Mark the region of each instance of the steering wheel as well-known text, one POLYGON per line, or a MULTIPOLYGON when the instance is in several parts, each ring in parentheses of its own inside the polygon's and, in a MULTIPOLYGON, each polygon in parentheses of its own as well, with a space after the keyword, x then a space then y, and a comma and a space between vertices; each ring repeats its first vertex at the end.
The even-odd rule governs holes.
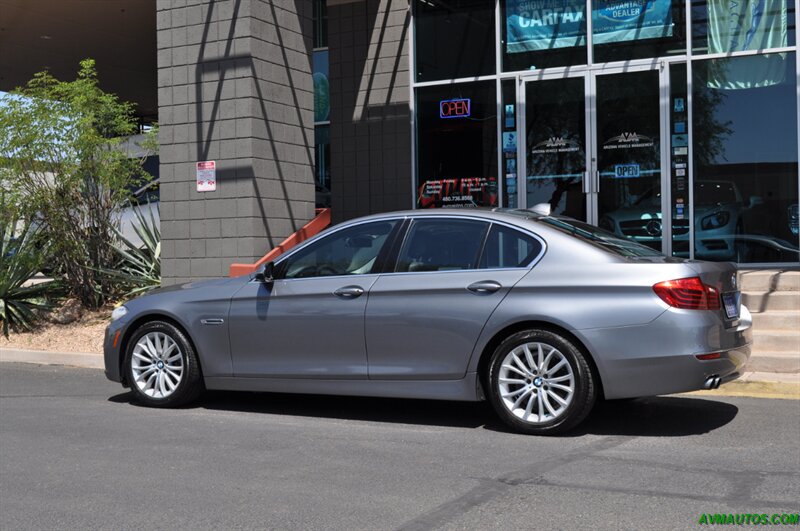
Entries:
POLYGON ((306 266, 301 269, 294 274, 292 278, 305 278, 312 277, 316 276, 317 272, 317 266, 306 266))
POLYGON ((299 270, 294 276, 294 278, 305 278, 321 276, 335 276, 341 274, 332 267, 328 265, 319 266, 309 265, 299 270))
POLYGON ((332 267, 327 265, 324 265, 317 268, 317 276, 335 276, 341 274, 332 267))

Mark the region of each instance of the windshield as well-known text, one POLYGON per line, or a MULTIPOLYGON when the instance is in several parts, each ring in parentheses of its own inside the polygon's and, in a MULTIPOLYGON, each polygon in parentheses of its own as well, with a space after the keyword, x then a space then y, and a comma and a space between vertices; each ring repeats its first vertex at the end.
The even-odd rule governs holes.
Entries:
POLYGON ((617 237, 613 234, 583 222, 567 218, 540 217, 537 221, 548 225, 593 245, 597 246, 610 253, 627 258, 660 256, 661 254, 653 249, 630 240, 617 237))

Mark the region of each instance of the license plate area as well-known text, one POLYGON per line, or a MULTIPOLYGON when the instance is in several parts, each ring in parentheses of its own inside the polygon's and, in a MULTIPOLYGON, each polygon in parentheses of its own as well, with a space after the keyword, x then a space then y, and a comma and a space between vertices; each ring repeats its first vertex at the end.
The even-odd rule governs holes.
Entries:
POLYGON ((735 292, 722 293, 722 299, 726 315, 728 319, 734 319, 738 318, 740 314, 741 293, 737 291, 735 292))

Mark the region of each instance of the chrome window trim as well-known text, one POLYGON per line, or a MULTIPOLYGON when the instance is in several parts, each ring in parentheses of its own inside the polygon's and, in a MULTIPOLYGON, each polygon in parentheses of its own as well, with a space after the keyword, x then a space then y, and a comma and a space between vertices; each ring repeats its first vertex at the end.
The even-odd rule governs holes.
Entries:
MULTIPOLYGON (((490 231, 493 224, 498 224, 530 236, 537 240, 541 246, 540 251, 528 266, 511 268, 498 268, 454 270, 421 272, 396 272, 341 275, 286 279, 275 279, 275 281, 302 281, 309 280, 364 277, 369 276, 398 275, 442 273, 461 273, 461 272, 530 270, 540 262, 547 250, 547 243, 543 238, 529 229, 503 220, 497 220, 486 217, 467 215, 460 215, 456 216, 443 214, 427 215, 425 210, 421 210, 419 214, 414 213, 401 216, 388 215, 384 217, 367 219, 355 222, 343 224, 337 228, 332 228, 331 232, 325 231, 292 249, 273 262, 276 266, 304 248, 321 239, 323 234, 327 236, 348 228, 374 222, 397 221, 401 223, 407 219, 415 220, 420 219, 435 219, 458 220, 463 219, 486 222, 490 225, 488 230, 490 231)), ((401 251, 405 244, 410 228, 410 224, 404 233, 401 251)), ((257 282, 251 276, 250 283, 257 282)))
MULTIPOLYGON (((396 216, 388 215, 385 217, 368 219, 350 223, 344 223, 339 226, 325 230, 288 251, 272 262, 277 266, 282 262, 303 249, 316 242, 345 229, 369 223, 377 222, 394 221, 402 222, 409 216, 396 216)), ((335 275, 315 277, 295 278, 288 279, 284 278, 280 279, 275 279, 275 281, 286 281, 309 280, 340 278, 347 278, 362 277, 372 275, 377 275, 380 273, 366 273, 364 274, 335 275)), ((252 276, 249 282, 256 282, 252 276)))
MULTIPOLYGON (((405 216, 411 219, 411 223, 403 236, 403 240, 397 258, 398 260, 400 255, 405 247, 412 225, 418 219, 435 219, 483 221, 489 224, 487 232, 491 231, 492 225, 498 224, 530 236, 537 240, 541 246, 541 250, 528 266, 512 268, 493 268, 481 269, 476 267, 471 269, 460 269, 440 271, 404 272, 393 271, 386 273, 382 273, 382 275, 449 273, 487 271, 530 270, 540 261, 546 251, 547 245, 544 239, 537 234, 524 227, 501 220, 478 216, 464 215, 455 216, 443 214, 427 215, 413 215, 405 216)), ((397 265, 397 259, 394 265, 397 265)))

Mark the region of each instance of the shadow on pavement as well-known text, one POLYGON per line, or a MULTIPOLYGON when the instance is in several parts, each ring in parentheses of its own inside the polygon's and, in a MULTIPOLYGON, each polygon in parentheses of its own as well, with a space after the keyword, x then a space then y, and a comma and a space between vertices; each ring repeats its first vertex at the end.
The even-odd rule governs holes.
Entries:
MULTIPOLYGON (((187 407, 223 411, 258 413, 282 415, 463 428, 483 428, 494 431, 510 431, 496 418, 488 402, 477 403, 423 400, 238 392, 214 391, 205 393, 197 403, 187 407)), ((589 434, 602 435, 622 435, 652 437, 697 435, 710 432, 731 422, 738 413, 738 408, 731 404, 710 399, 669 396, 643 398, 634 400, 599 402, 587 419, 578 427, 562 436, 573 437, 589 434)), ((136 404, 133 393, 128 392, 109 398, 111 402, 136 404)))
POLYGON ((586 421, 568 435, 594 434, 599 435, 623 435, 652 437, 671 436, 669 437, 697 435, 710 432, 731 422, 738 413, 738 407, 725 402, 704 398, 673 396, 662 396, 623 401, 608 401, 598 403, 586 421))

